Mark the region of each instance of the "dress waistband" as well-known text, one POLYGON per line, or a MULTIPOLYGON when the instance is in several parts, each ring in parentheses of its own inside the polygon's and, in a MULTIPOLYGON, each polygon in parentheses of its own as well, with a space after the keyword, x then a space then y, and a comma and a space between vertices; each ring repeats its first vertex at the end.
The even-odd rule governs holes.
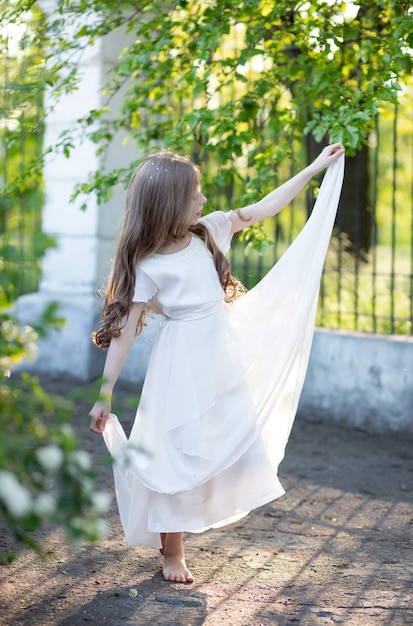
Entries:
POLYGON ((175 321, 184 322, 188 322, 197 320, 212 316, 223 309, 224 303, 220 302, 214 306, 207 309, 203 308, 201 309, 195 307, 189 310, 187 309, 182 312, 182 316, 179 316, 179 313, 171 315, 165 315, 163 320, 160 325, 161 328, 168 322, 175 321))

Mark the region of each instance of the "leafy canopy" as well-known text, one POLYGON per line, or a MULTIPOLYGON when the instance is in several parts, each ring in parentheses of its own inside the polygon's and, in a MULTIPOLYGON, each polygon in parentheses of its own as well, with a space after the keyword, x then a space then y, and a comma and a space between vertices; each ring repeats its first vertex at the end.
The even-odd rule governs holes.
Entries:
MULTIPOLYGON (((125 47, 112 67, 102 91, 103 107, 88 112, 73 128, 65 130, 57 147, 69 156, 77 138, 88 136, 95 142, 101 155, 120 130, 144 152, 166 146, 214 163, 214 185, 224 185, 243 175, 251 168, 257 175, 246 194, 261 194, 274 175, 274 166, 291 153, 292 142, 310 133, 317 140, 343 141, 350 155, 365 142, 381 103, 396 101, 404 76, 411 74, 413 39, 412 13, 409 1, 391 0, 372 2, 264 0, 204 0, 169 2, 164 1, 58 0, 56 12, 49 16, 46 47, 48 51, 47 76, 51 99, 76 88, 82 52, 102 37, 121 28, 125 33, 125 47), (121 110, 110 111, 116 94, 123 89, 121 110)), ((131 167, 105 173, 93 172, 74 194, 96 192, 99 201, 106 201, 116 181, 126 185, 133 163, 131 167)), ((38 3, 25 0, 17 0, 6 13, 6 19, 15 20, 17 14, 38 3)))
MULTIPOLYGON (((13 371, 23 360, 29 361, 36 358, 36 340, 52 328, 59 328, 63 321, 57 317, 55 304, 48 306, 34 328, 20 325, 13 313, 13 303, 22 290, 35 287, 41 257, 46 247, 52 243, 49 238, 41 236, 36 227, 40 222, 42 199, 42 172, 41 143, 43 128, 41 116, 45 74, 42 34, 43 16, 35 5, 30 12, 18 13, 18 7, 0 1, 2 20, 0 31, 0 46, 3 62, 0 131, 2 166, 0 176, 0 213, 2 226, 0 244, 0 519, 17 541, 39 548, 33 531, 50 524, 58 524, 71 540, 97 540, 105 529, 105 513, 109 504, 108 494, 98 491, 90 456, 81 447, 69 422, 73 417, 73 408, 70 402, 46 393, 36 379, 27 375, 15 376, 13 371), (21 263, 24 252, 26 264, 21 263)), ((12 559, 14 555, 0 552, 0 564, 12 559)))

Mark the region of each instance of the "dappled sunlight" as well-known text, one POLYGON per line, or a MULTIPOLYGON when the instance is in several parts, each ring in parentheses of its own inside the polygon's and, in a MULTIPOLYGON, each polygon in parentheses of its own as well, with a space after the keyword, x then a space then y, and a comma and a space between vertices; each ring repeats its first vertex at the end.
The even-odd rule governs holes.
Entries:
MULTIPOLYGON (((44 555, 40 557, 24 548, 20 550, 14 563, 0 569, 3 614, 8 622, 21 626, 79 626, 89 622, 122 625, 137 625, 246 626, 299 624, 305 626, 334 623, 358 626, 363 623, 373 626, 403 626, 413 620, 411 581, 411 565, 413 510, 413 456, 410 439, 389 435, 373 435, 359 431, 342 429, 334 424, 309 422, 298 417, 279 474, 287 495, 251 513, 237 524, 204 533, 186 536, 187 561, 196 581, 189 585, 164 582, 161 572, 161 560, 156 550, 125 546, 115 501, 111 505, 108 536, 97 545, 73 547, 66 543, 60 531, 44 531, 40 537, 44 555)), ((112 479, 110 466, 100 466, 102 484, 110 486, 112 479)), ((98 458, 102 449, 97 444, 95 454, 98 458)))

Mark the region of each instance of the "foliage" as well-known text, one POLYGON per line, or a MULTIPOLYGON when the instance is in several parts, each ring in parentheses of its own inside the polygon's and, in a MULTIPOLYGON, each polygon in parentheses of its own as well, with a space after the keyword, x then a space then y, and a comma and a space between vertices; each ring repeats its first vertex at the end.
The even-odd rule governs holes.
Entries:
MULTIPOLYGON (((69 423, 73 408, 70 402, 46 393, 36 379, 26 374, 21 377, 13 377, 10 372, 23 359, 29 360, 35 358, 37 334, 31 327, 20 327, 16 319, 3 306, 0 311, 0 514, 16 539, 33 547, 37 546, 31 531, 50 523, 59 524, 71 540, 95 540, 102 535, 105 525, 103 517, 109 503, 107 494, 99 492, 96 488, 94 472, 89 454, 82 450, 69 423)), ((49 310, 49 319, 56 324, 56 316, 49 310)), ((44 323, 39 326, 44 333, 45 329, 44 323)))
POLYGON ((72 427, 67 423, 71 410, 70 404, 46 394, 35 379, 25 374, 21 380, 2 380, 0 384, 1 431, 0 448, 0 512, 17 540, 36 548, 32 531, 48 523, 58 524, 63 527, 70 540, 97 540, 106 528, 103 518, 109 504, 108 495, 96 490, 95 477, 89 454, 80 449, 72 427))
POLYGON ((38 337, 44 335, 51 327, 58 328, 63 322, 57 315, 56 307, 52 304, 44 312, 35 329, 28 326, 22 327, 13 315, 9 295, 0 287, 0 515, 17 541, 25 543, 32 547, 38 547, 32 533, 36 529, 52 523, 61 526, 70 540, 97 540, 105 530, 104 514, 109 504, 108 495, 97 490, 94 472, 89 454, 82 449, 69 422, 72 417, 73 407, 69 401, 46 393, 35 378, 28 375, 15 376, 11 373, 23 360, 30 361, 36 358, 36 344, 38 337))
MULTIPOLYGON (((170 3, 160 0, 150 3, 85 0, 78 2, 60 0, 57 14, 52 17, 48 32, 49 65, 47 80, 55 96, 75 88, 79 56, 85 48, 96 43, 99 37, 122 27, 127 32, 126 44, 113 68, 102 93, 106 101, 102 109, 90 111, 75 127, 63 133, 59 148, 69 155, 78 137, 89 135, 102 153, 120 130, 145 151, 169 145, 202 161, 208 159, 214 163, 213 179, 205 183, 223 188, 229 185, 244 190, 242 201, 254 199, 273 184, 275 166, 291 153, 292 141, 309 133, 318 141, 327 138, 344 142, 350 154, 366 141, 381 103, 395 101, 403 76, 410 74, 412 66, 413 29, 409 3, 398 0, 382 0, 378 3, 316 2, 221 0, 170 3), (120 113, 110 114, 111 105, 120 90, 126 90, 120 113), (240 175, 247 185, 237 186, 240 175), (251 170, 256 175, 249 180, 251 170)), ((76 193, 96 193, 100 201, 106 200, 116 182, 125 183, 131 173, 128 167, 104 174, 95 171, 76 193)))
MULTIPOLYGON (((0 246, 0 516, 16 540, 38 548, 32 531, 49 524, 59 524, 71 540, 96 540, 104 530, 104 514, 108 505, 108 495, 97 491, 90 456, 81 449, 69 422, 73 411, 70 403, 46 393, 36 379, 27 375, 15 376, 13 370, 24 360, 29 361, 35 358, 37 339, 63 323, 54 304, 48 307, 34 328, 20 325, 13 314, 12 303, 22 290, 36 287, 42 253, 53 241, 39 233, 42 201, 41 159, 43 124, 41 117, 41 103, 44 86, 44 53, 39 35, 42 31, 42 16, 34 5, 30 15, 11 15, 17 5, 1 2, 2 22, 14 19, 14 28, 19 30, 19 43, 14 48, 8 30, 0 29, 0 43, 4 65, 0 132, 4 167, 1 174, 0 211, 2 228, 0 246), (23 250, 27 262, 22 271, 21 254, 23 250)), ((13 555, 0 555, 0 562, 7 562, 13 555)))
MULTIPOLYGON (((77 142, 86 137, 95 142, 102 159, 109 144, 122 132, 127 140, 135 143, 137 154, 168 146, 213 165, 205 184, 207 195, 213 187, 232 192, 236 202, 245 203, 256 199, 274 185, 274 171, 286 156, 291 156, 293 142, 302 142, 303 134, 318 142, 326 139, 344 142, 350 155, 367 141, 379 107, 384 103, 395 102, 403 77, 410 75, 412 67, 413 28, 409 3, 405 0, 381 0, 377 3, 336 1, 306 2, 259 0, 217 0, 133 2, 129 0, 58 0, 56 11, 48 16, 48 25, 40 38, 47 51, 44 79, 48 83, 50 102, 75 89, 81 72, 79 63, 85 51, 114 31, 124 32, 125 47, 113 65, 102 90, 103 106, 88 112, 74 127, 65 130, 54 148, 69 156, 77 142), (122 103, 120 111, 113 107, 119 93, 122 103)), ((116 184, 126 185, 135 163, 108 172, 102 167, 76 188, 74 195, 95 193, 100 203, 108 200, 116 184)), ((15 0, 4 13, 3 22, 12 21, 39 4, 30 0, 15 0)), ((261 247, 263 238, 251 236, 251 243, 261 247)))
POLYGON ((107 494, 98 491, 95 482, 95 475, 89 454, 81 449, 73 430, 68 422, 72 417, 73 408, 70 402, 46 393, 35 378, 25 375, 15 377, 12 372, 22 360, 30 361, 36 357, 36 342, 39 335, 44 335, 49 327, 58 327, 63 321, 57 317, 55 306, 51 305, 44 313, 36 329, 27 326, 21 327, 13 315, 9 296, 0 286, 0 515, 17 541, 23 542, 33 547, 38 547, 32 535, 34 530, 51 523, 61 526, 70 540, 95 540, 101 536, 105 528, 104 515, 109 503, 107 494))
MULTIPOLYGON (((41 213, 43 200, 42 181, 42 141, 44 125, 42 114, 42 105, 44 86, 44 51, 39 36, 44 30, 44 19, 40 11, 34 8, 30 20, 22 16, 13 23, 13 27, 6 28, 3 21, 0 30, 0 50, 3 63, 0 75, 0 138, 2 166, 0 172, 0 247, 1 287, 7 293, 18 289, 21 293, 35 290, 40 276, 40 259, 46 248, 52 244, 52 240, 41 233, 41 213)), ((4 14, 11 4, 0 1, 0 11, 4 14)))

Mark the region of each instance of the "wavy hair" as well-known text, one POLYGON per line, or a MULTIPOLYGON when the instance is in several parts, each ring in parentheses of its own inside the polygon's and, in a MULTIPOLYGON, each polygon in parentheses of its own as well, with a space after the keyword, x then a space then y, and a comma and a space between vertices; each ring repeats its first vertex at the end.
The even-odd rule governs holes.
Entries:
MULTIPOLYGON (((189 158, 177 155, 169 150, 149 155, 137 169, 131 179, 127 189, 126 204, 122 227, 118 240, 117 249, 105 292, 105 300, 101 321, 91 338, 101 349, 107 349, 112 338, 118 338, 127 319, 129 308, 134 294, 137 264, 144 258, 158 251, 167 243, 181 238, 190 233, 202 239, 212 254, 215 266, 224 291, 226 301, 233 301, 239 294, 241 285, 232 275, 229 261, 216 245, 207 228, 202 224, 190 225, 189 220, 191 202, 200 180, 200 170, 189 158)), ((140 334, 145 324, 145 309, 141 314, 135 334, 140 334)))

